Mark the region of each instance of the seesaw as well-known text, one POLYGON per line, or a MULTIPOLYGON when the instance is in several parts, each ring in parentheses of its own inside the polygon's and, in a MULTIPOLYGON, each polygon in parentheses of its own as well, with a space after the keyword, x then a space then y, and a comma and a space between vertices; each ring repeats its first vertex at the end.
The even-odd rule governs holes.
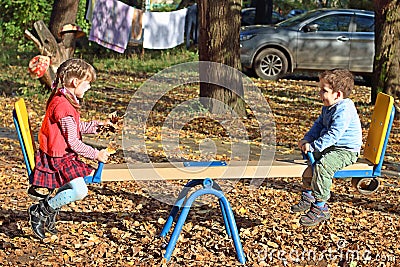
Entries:
MULTIPOLYGON (((276 160, 266 163, 253 161, 245 162, 225 162, 221 161, 207 162, 137 163, 130 169, 126 164, 110 165, 99 164, 98 168, 93 177, 85 177, 86 183, 94 183, 120 181, 132 181, 179 180, 185 179, 190 180, 179 195, 161 233, 162 238, 166 236, 175 220, 176 224, 167 247, 164 256, 169 261, 181 230, 192 204, 199 196, 207 194, 213 195, 218 198, 227 234, 233 239, 238 259, 241 263, 245 263, 245 258, 232 210, 220 186, 213 180, 224 179, 258 178, 295 177, 309 176, 312 165, 312 159, 308 160, 276 160), (189 195, 190 189, 200 184, 204 187, 189 195), (175 219, 180 211, 179 220, 175 219)), ((395 112, 393 97, 379 92, 375 105, 368 134, 361 159, 355 164, 347 167, 335 173, 334 178, 351 178, 353 184, 361 194, 370 194, 376 192, 380 186, 380 182, 378 178, 381 174, 386 149, 390 134, 395 112)), ((34 158, 35 147, 24 100, 20 98, 15 104, 13 115, 14 121, 29 177, 35 165, 34 158)), ((39 199, 47 196, 36 191, 37 188, 30 186, 28 192, 32 198, 39 199)))
MULTIPOLYGON (((103 170, 101 181, 124 181, 135 180, 139 181, 160 180, 204 179, 205 178, 217 179, 224 178, 238 179, 245 178, 262 178, 295 177, 310 176, 310 167, 306 160, 283 160, 275 159, 272 163, 266 162, 251 161, 247 162, 233 161, 229 163, 221 161, 211 162, 199 162, 149 163, 135 163, 133 168, 128 169, 127 164, 111 165, 107 165, 103 170)), ((351 178, 353 184, 361 194, 371 194, 379 190, 380 182, 378 178, 381 174, 386 149, 390 134, 395 112, 393 97, 379 92, 375 105, 367 138, 364 147, 364 152, 357 163, 347 167, 335 173, 334 178, 351 178)))

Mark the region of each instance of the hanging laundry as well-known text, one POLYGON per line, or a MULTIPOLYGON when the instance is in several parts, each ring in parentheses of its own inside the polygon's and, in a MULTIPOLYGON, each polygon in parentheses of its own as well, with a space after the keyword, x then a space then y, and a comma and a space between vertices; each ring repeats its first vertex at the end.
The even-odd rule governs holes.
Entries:
POLYGON ((107 48, 111 49, 120 53, 124 53, 128 43, 131 34, 134 9, 130 6, 116 0, 96 0, 93 12, 92 25, 89 36, 89 40, 97 43, 107 48))
POLYGON ((142 28, 143 12, 144 14, 143 10, 135 8, 134 9, 134 10, 132 22, 132 28, 130 41, 133 42, 137 42, 135 43, 141 42, 142 36, 142 32, 143 32, 142 28))
POLYGON ((143 36, 143 47, 149 49, 166 49, 174 47, 184 42, 184 34, 185 20, 187 9, 185 8, 180 10, 169 12, 145 12, 143 16, 143 27, 144 31, 143 36))
POLYGON ((193 40, 194 44, 197 44, 198 42, 199 27, 198 20, 198 11, 197 4, 195 3, 187 7, 187 12, 185 24, 186 47, 188 49, 189 49, 191 36, 193 36, 193 40))
POLYGON ((96 2, 96 0, 87 0, 86 5, 86 10, 85 19, 90 22, 92 21, 94 7, 96 2))

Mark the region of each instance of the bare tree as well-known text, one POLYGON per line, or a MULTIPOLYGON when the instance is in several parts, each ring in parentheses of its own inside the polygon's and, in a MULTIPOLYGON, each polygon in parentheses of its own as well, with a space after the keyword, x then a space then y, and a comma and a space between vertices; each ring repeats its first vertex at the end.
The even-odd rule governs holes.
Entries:
POLYGON ((400 108, 400 37, 400 1, 396 0, 375 0, 375 54, 372 90, 372 102, 375 102, 378 92, 384 92, 395 97, 397 116, 399 116, 400 108))
MULTIPOLYGON (((199 8, 199 23, 200 27, 199 32, 199 57, 200 61, 208 61, 221 63, 236 69, 241 69, 239 50, 240 13, 241 7, 241 0, 203 0, 198 2, 199 8)), ((229 88, 233 90, 229 90, 220 87, 214 84, 204 83, 200 83, 200 98, 208 100, 201 102, 213 113, 223 113, 227 111, 224 104, 228 105, 234 111, 240 116, 244 116, 246 114, 244 101, 241 97, 243 96, 243 89, 240 79, 240 75, 235 75, 235 73, 230 73, 231 77, 226 77, 226 73, 220 73, 214 70, 200 70, 200 74, 204 77, 209 77, 209 80, 216 80, 221 77, 225 77, 225 79, 230 79, 236 88, 229 88)))

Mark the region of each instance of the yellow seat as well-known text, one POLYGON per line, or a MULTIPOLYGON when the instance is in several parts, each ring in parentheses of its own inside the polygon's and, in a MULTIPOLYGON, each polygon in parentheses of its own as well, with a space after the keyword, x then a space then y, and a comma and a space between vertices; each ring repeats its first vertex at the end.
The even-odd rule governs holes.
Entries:
POLYGON ((19 140, 22 149, 25 162, 27 166, 28 174, 29 176, 35 165, 34 155, 34 151, 36 150, 34 141, 32 135, 29 119, 24 99, 22 98, 15 102, 13 115, 14 123, 16 127, 19 140))
POLYGON ((383 93, 379 93, 377 98, 372 116, 371 122, 361 161, 365 160, 365 163, 359 162, 353 165, 351 165, 335 173, 334 178, 352 178, 352 183, 358 190, 361 194, 370 194, 376 192, 380 185, 380 181, 375 178, 380 177, 386 149, 395 114, 394 101, 393 97, 383 93))
POLYGON ((368 133, 363 155, 365 159, 366 159, 373 164, 376 165, 382 160, 386 149, 386 144, 389 137, 390 129, 392 124, 393 118, 392 113, 394 113, 394 100, 391 96, 381 93, 379 93, 376 101, 374 111, 372 116, 371 123, 368 133))

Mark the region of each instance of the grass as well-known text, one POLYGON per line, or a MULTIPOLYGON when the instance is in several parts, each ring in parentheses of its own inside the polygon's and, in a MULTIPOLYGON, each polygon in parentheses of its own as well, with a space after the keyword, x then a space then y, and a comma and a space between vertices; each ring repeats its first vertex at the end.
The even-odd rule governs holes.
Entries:
MULTIPOLYGON (((116 77, 123 76, 123 79, 113 79, 112 86, 118 88, 139 87, 143 81, 141 78, 146 78, 164 69, 177 64, 194 61, 198 60, 198 53, 192 50, 188 50, 182 45, 172 49, 164 50, 145 50, 143 53, 137 49, 129 48, 124 55, 109 51, 95 44, 90 44, 89 49, 76 49, 75 57, 82 58, 91 63, 99 73, 110 74, 116 77)), ((3 70, 0 74, 0 94, 7 95, 17 95, 29 97, 35 95, 47 97, 47 92, 43 92, 43 87, 38 80, 33 79, 30 77, 27 69, 31 58, 38 54, 34 49, 27 48, 25 51, 19 51, 10 46, 2 46, 0 50, 0 66, 3 70)))
POLYGON ((195 52, 187 50, 181 46, 177 48, 168 50, 156 50, 152 51, 146 50, 143 55, 135 53, 122 56, 114 56, 107 58, 95 57, 93 64, 98 70, 125 73, 154 74, 166 68, 178 64, 198 60, 198 54, 195 52))

